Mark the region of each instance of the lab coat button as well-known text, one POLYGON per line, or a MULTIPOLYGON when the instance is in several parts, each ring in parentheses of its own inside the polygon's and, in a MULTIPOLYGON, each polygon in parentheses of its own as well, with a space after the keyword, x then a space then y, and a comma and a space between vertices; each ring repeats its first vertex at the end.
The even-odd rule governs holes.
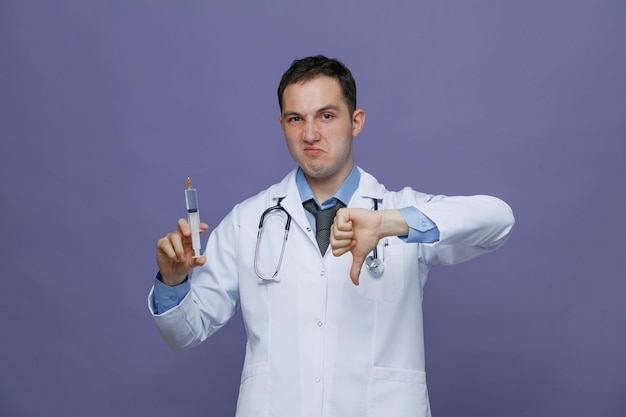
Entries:
POLYGON ((315 383, 320 383, 321 379, 320 378, 316 378, 315 381, 315 383))
POLYGON ((323 326, 323 322, 322 321, 318 321, 317 323, 318 327, 322 327, 323 326))
POLYGON ((325 275, 325 271, 322 270, 320 273, 320 276, 324 276, 325 275))

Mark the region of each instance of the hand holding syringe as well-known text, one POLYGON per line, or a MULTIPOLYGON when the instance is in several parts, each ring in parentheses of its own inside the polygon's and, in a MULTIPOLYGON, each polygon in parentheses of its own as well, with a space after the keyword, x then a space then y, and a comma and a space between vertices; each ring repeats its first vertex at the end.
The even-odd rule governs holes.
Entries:
POLYGON ((162 282, 170 286, 174 286, 183 282, 196 266, 200 266, 205 264, 206 260, 205 256, 200 256, 200 234, 210 229, 207 224, 199 222, 199 215, 196 190, 191 188, 191 182, 188 178, 187 189, 185 192, 187 203, 188 219, 182 218, 178 220, 177 229, 160 238, 157 244, 156 260, 161 274, 162 282))

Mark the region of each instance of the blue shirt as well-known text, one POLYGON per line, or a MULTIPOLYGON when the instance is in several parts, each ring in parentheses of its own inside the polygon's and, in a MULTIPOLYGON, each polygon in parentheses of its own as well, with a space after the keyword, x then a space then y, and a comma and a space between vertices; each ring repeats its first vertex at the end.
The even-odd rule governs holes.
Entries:
MULTIPOLYGON (((335 199, 347 204, 358 187, 361 174, 355 165, 351 172, 342 185, 332 197, 323 202, 318 202, 301 169, 296 172, 296 184, 302 202, 312 199, 323 209, 331 207, 335 204, 335 199)), ((439 231, 435 223, 415 207, 407 207, 398 209, 409 226, 409 234, 405 236, 398 237, 408 243, 432 243, 439 240, 439 231)), ((161 314, 178 305, 190 290, 190 283, 188 279, 176 286, 171 287, 163 283, 159 272, 154 280, 153 303, 155 313, 161 314)), ((315 219, 313 214, 305 210, 313 230, 315 230, 315 219)))

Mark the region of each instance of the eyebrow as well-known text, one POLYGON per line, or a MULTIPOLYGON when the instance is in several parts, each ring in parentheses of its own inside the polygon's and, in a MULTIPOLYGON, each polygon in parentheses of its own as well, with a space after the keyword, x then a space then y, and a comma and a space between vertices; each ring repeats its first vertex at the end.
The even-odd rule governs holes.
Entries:
MULTIPOLYGON (((315 111, 316 114, 322 113, 331 110, 335 111, 339 111, 341 107, 334 105, 326 105, 315 111)), ((300 116, 302 115, 298 112, 294 111, 287 111, 282 113, 283 118, 284 117, 293 116, 300 116)))

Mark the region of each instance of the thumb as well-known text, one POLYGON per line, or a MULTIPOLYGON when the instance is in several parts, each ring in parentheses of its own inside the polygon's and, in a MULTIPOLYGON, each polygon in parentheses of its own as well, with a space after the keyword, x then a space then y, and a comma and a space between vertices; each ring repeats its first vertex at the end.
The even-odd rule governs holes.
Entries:
POLYGON ((359 285, 359 278, 361 269, 365 259, 361 257, 353 257, 353 261, 350 272, 350 277, 354 285, 357 286, 359 285))
POLYGON ((201 266, 205 264, 206 262, 206 256, 201 256, 197 258, 192 258, 193 266, 194 267, 201 266))

